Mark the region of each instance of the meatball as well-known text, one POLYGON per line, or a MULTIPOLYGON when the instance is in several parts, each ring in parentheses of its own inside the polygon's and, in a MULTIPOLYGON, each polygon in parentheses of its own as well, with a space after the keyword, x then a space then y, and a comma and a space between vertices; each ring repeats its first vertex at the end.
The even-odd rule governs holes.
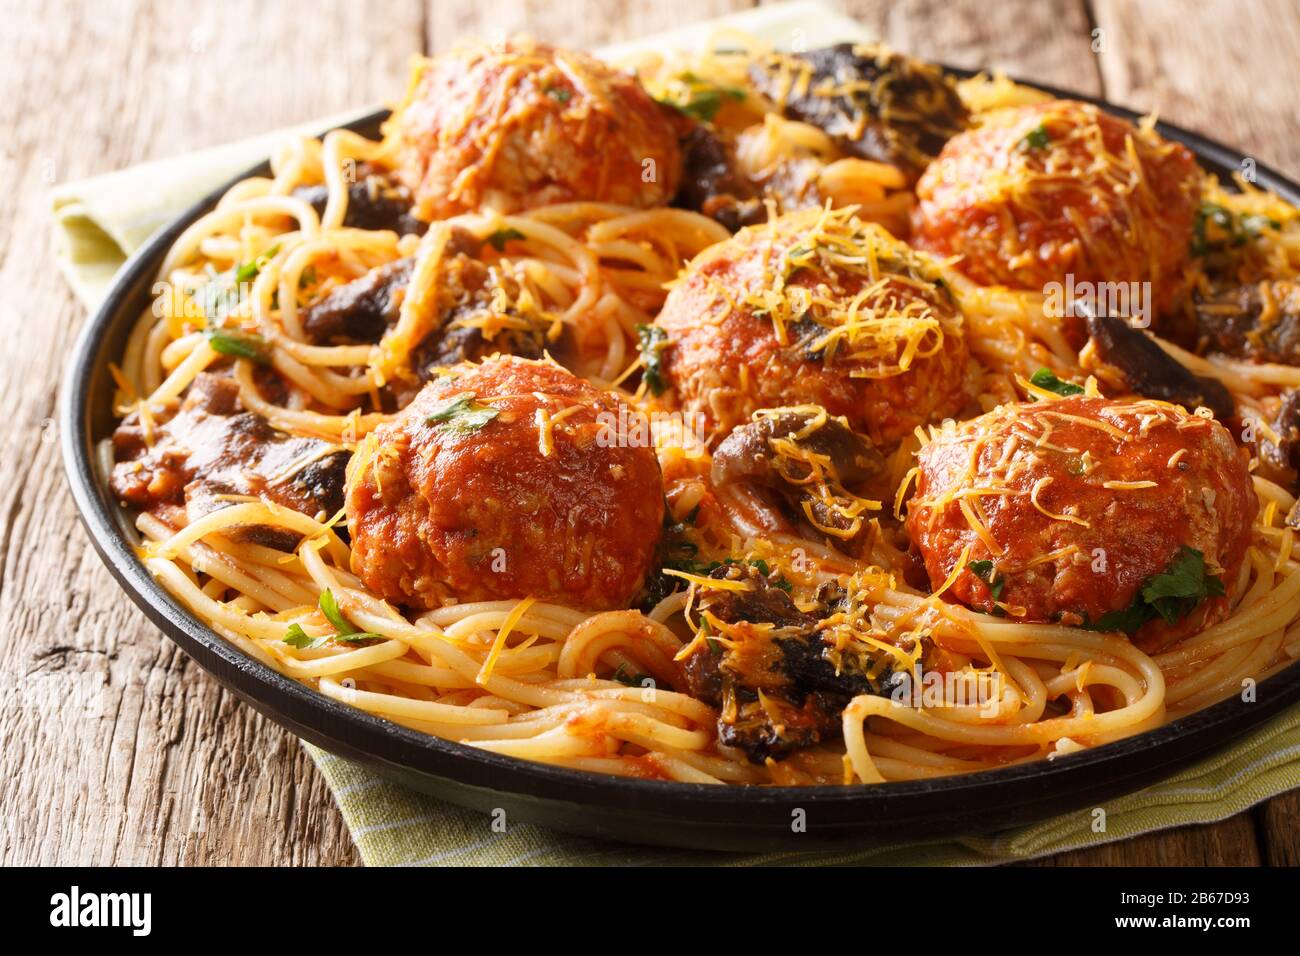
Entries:
POLYGON ((918 454, 917 486, 905 524, 935 589, 945 583, 959 562, 966 562, 943 595, 977 609, 1032 622, 1056 622, 1122 631, 1161 641, 1194 632, 1227 615, 1223 587, 1235 578, 1250 542, 1258 503, 1248 471, 1248 455, 1213 418, 1189 414, 1178 406, 1150 400, 1126 403, 1079 395, 1055 401, 1010 404, 956 426, 945 427, 918 454))
POLYGON ((977 283, 1043 291, 1049 283, 1090 283, 1150 282, 1150 309, 1157 315, 1168 310, 1184 291, 1184 276, 1203 178, 1189 150, 1087 104, 1074 101, 1052 101, 990 112, 979 127, 953 137, 918 182, 912 242, 941 256, 961 255, 958 268, 977 283))
POLYGON ((441 219, 488 205, 506 213, 564 201, 598 201, 645 208, 666 204, 677 191, 682 161, 673 120, 634 79, 586 55, 519 39, 505 44, 464 46, 422 64, 411 95, 391 122, 398 144, 396 174, 414 195, 416 214, 425 219, 441 219))
POLYGON ((766 224, 751 227, 701 253, 681 274, 656 321, 666 335, 654 356, 684 409, 702 416, 701 424, 714 439, 748 420, 757 409, 805 404, 819 405, 879 446, 895 444, 917 426, 955 413, 968 402, 969 363, 961 313, 932 261, 915 253, 877 225, 856 220, 849 211, 813 209, 785 215, 766 224))
POLYGON ((353 548, 352 567, 370 589, 394 603, 425 610, 448 602, 532 597, 592 610, 626 607, 638 590, 654 556, 665 512, 662 483, 654 448, 616 441, 618 420, 628 412, 618 399, 550 362, 496 356, 478 365, 462 363, 444 378, 429 383, 403 412, 374 431, 354 456, 348 470, 346 510, 353 548))

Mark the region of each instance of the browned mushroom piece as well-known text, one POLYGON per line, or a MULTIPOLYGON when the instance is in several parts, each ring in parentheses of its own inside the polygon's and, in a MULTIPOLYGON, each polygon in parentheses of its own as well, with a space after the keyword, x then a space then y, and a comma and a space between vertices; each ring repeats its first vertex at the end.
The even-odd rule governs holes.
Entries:
POLYGON ((818 406, 770 409, 757 412, 752 421, 733 430, 718 446, 713 455, 711 478, 715 486, 744 482, 775 495, 795 522, 805 521, 818 530, 836 537, 853 538, 864 528, 863 499, 848 490, 872 479, 884 469, 884 458, 867 439, 852 430, 844 421, 830 416, 818 406))
MULTIPOLYGON (((561 343, 547 336, 554 323, 550 314, 522 291, 517 276, 499 264, 477 258, 484 243, 464 229, 455 229, 437 276, 439 322, 412 347, 409 368, 386 387, 385 394, 396 408, 404 407, 437 370, 465 361, 478 361, 497 353, 535 359, 561 343)), ((303 329, 313 342, 325 345, 371 344, 380 342, 385 333, 398 323, 416 261, 409 257, 384 264, 350 282, 338 286, 303 311, 303 329)))
MULTIPOLYGON (((394 180, 387 171, 365 162, 356 166, 354 181, 348 185, 348 201, 343 223, 344 227, 371 230, 390 230, 402 235, 422 235, 429 225, 413 216, 413 196, 407 188, 394 180)), ((328 187, 323 185, 297 187, 293 192, 294 196, 307 202, 320 214, 324 213, 329 197, 328 187)))
MULTIPOLYGON (((117 500, 174 524, 185 524, 251 495, 322 520, 343 506, 345 470, 351 453, 333 443, 281 432, 260 416, 243 408, 237 383, 229 375, 205 372, 196 377, 175 414, 162 424, 144 422, 137 411, 127 416, 112 435, 116 461, 109 482, 117 500)), ((301 536, 285 529, 258 525, 229 528, 225 533, 235 539, 291 550, 301 536)))
POLYGON ((1197 293, 1192 301, 1195 322, 1196 350, 1201 353, 1211 352, 1263 362, 1300 365, 1300 283, 1293 280, 1278 280, 1215 287, 1207 294, 1197 293))
POLYGON ((358 278, 335 288, 305 310, 302 323, 304 331, 314 343, 330 345, 378 342, 385 331, 398 320, 415 260, 407 256, 378 267, 358 278))
POLYGON ((756 186, 737 171, 734 154, 706 124, 694 125, 682 142, 683 162, 682 183, 673 201, 674 206, 699 212, 714 219, 732 232, 767 220, 767 210, 756 186))
POLYGON ((750 69, 751 80, 759 90, 774 101, 786 116, 821 128, 852 156, 895 165, 916 176, 934 159, 949 139, 969 126, 969 116, 952 78, 936 65, 898 54, 881 45, 843 43, 803 53, 774 53, 756 62, 750 69))
POLYGON ((720 742, 743 751, 751 762, 759 764, 839 736, 842 711, 856 695, 889 694, 896 685, 896 673, 864 654, 836 652, 820 630, 821 619, 836 610, 828 605, 805 612, 795 605, 778 578, 749 563, 728 563, 709 573, 711 578, 745 584, 745 591, 702 589, 698 608, 727 626, 727 635, 699 643, 681 663, 683 679, 690 694, 719 708, 718 732, 720 742))
POLYGON ((1236 411, 1232 396, 1221 382, 1192 373, 1162 349, 1145 333, 1133 327, 1123 319, 1089 311, 1087 315, 1087 328, 1098 357, 1118 371, 1135 394, 1181 405, 1191 411, 1203 406, 1209 408, 1221 422, 1233 417, 1236 411))
MULTIPOLYGON (((1267 432, 1261 436, 1258 444, 1259 472, 1262 476, 1294 491, 1300 491, 1300 390, 1292 389, 1284 394, 1279 410, 1270 423, 1267 432)), ((1300 512, 1293 510, 1287 522, 1294 527, 1300 526, 1300 512)))

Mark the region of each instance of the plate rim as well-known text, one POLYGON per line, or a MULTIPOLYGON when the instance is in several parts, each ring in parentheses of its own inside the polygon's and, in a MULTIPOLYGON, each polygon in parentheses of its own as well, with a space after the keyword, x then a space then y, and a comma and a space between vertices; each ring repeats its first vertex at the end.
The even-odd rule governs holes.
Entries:
MULTIPOLYGON (((60 385, 58 416, 64 470, 82 526, 115 580, 152 623, 225 687, 295 735, 374 766, 510 795, 583 804, 591 795, 629 798, 622 810, 647 809, 668 813, 679 807, 727 808, 808 805, 851 808, 929 797, 994 799, 1010 809, 1033 800, 1022 789, 1027 783, 1090 782, 1094 767, 1128 767, 1122 778, 1140 774, 1135 759, 1147 754, 1166 776, 1199 755, 1208 756, 1300 700, 1300 660, 1257 684, 1257 701, 1248 705, 1235 696, 1147 731, 1076 753, 971 773, 909 781, 792 787, 717 785, 624 777, 577 770, 501 755, 406 728, 323 695, 247 655, 202 622, 150 575, 119 527, 120 508, 97 477, 89 403, 96 371, 110 359, 102 355, 106 339, 120 324, 141 284, 153 279, 158 265, 175 238, 238 181, 268 172, 265 161, 236 176, 182 212, 147 240, 119 269, 106 296, 79 330, 60 385), (1228 734, 1188 757, 1187 746, 1225 729, 1228 734)), ((1202 168, 1220 177, 1249 157, 1234 148, 1176 125, 1158 121, 1158 132, 1191 148, 1202 168)), ((1131 121, 1143 115, 1108 101, 1047 84, 1013 80, 1056 97, 1084 101, 1131 121)), ((1300 183, 1255 160, 1256 183, 1300 205, 1300 183)), ((390 111, 380 109, 338 128, 373 133, 390 111)), ((944 70, 964 79, 983 72, 939 64, 944 70)), ((723 820, 721 826, 744 826, 744 821, 723 820)))

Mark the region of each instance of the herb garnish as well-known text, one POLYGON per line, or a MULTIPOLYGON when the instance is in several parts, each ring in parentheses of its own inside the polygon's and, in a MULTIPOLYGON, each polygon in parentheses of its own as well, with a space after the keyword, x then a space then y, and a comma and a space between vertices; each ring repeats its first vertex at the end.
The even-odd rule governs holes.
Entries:
POLYGON ((280 249, 277 244, 252 260, 218 273, 209 266, 208 270, 209 278, 207 282, 192 291, 190 295, 199 312, 209 325, 214 325, 242 302, 242 285, 253 281, 265 265, 280 249))
POLYGON ((500 414, 500 410, 491 406, 479 403, 473 392, 465 392, 445 402, 425 418, 426 424, 434 425, 440 430, 462 435, 473 433, 481 429, 500 414))
POLYGON ((1279 221, 1260 215, 1238 216, 1220 204, 1204 202, 1198 211, 1193 226, 1192 255, 1205 256, 1215 246, 1239 247, 1256 238, 1264 228, 1281 229, 1279 221), (1226 240, 1211 240, 1207 234, 1207 226, 1211 223, 1226 234, 1226 240))
POLYGON ((1061 380, 1047 368, 1040 368, 1030 377, 1030 383, 1038 387, 1055 393, 1062 396, 1071 396, 1085 393, 1085 389, 1079 385, 1061 380))
POLYGON ((246 359, 262 364, 270 364, 267 342, 260 336, 217 327, 205 328, 204 334, 211 348, 219 354, 246 359))
POLYGON ((1044 150, 1050 145, 1050 135, 1045 125, 1041 122, 1037 127, 1025 135, 1020 142, 1019 146, 1020 150, 1044 150))
POLYGON ((279 251, 279 243, 271 247, 262 254, 247 262, 240 265, 236 268, 234 276, 236 283, 251 282, 258 276, 261 270, 279 251))
POLYGON ((743 102, 747 97, 746 90, 736 87, 718 86, 707 82, 691 72, 684 72, 677 77, 677 88, 658 101, 702 122, 712 122, 726 99, 743 102))
POLYGON ((340 643, 358 646, 362 646, 383 640, 381 635, 371 632, 361 631, 344 618, 330 589, 325 589, 321 594, 318 601, 318 608, 335 629, 335 634, 313 637, 307 634, 297 622, 289 627, 283 642, 297 648, 304 649, 318 648, 330 643, 340 643))
POLYGON ((637 687, 648 686, 643 683, 648 680, 653 683, 653 678, 647 674, 633 674, 628 671, 626 664, 621 663, 612 676, 612 679, 629 687, 637 687))
MULTIPOLYGON (((992 561, 987 559, 968 562, 965 568, 985 583, 989 590, 993 602, 1000 602, 1006 581, 1005 577, 999 577, 994 581, 994 565, 992 561)), ((1001 608, 994 607, 993 614, 1002 617, 1004 613, 1001 608)))
POLYGON ((1098 631, 1122 631, 1131 637, 1146 623, 1159 617, 1167 624, 1176 624, 1205 599, 1225 595, 1224 585, 1218 577, 1207 575, 1203 553, 1199 550, 1183 545, 1165 572, 1153 576, 1144 583, 1131 605, 1123 610, 1108 612, 1095 621, 1086 621, 1082 626, 1086 629, 1098 631))
POLYGON ((567 104, 570 100, 572 96, 572 92, 562 87, 549 86, 544 89, 546 94, 561 104, 567 104))
POLYGON ((522 240, 526 238, 524 234, 518 230, 513 228, 503 228, 495 231, 486 237, 485 241, 491 245, 497 252, 504 252, 506 243, 510 241, 522 240))
POLYGON ((661 395, 666 387, 662 366, 662 352, 668 343, 668 335, 665 329, 652 325, 638 324, 636 328, 641 358, 644 368, 643 378, 650 392, 655 395, 661 395))

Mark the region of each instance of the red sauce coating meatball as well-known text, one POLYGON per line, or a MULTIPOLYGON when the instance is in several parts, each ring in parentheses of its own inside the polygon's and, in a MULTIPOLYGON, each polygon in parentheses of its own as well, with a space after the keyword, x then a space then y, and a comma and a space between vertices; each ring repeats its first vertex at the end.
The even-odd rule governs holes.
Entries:
POLYGON ((876 224, 860 222, 846 212, 815 209, 785 215, 768 223, 746 229, 700 254, 681 274, 655 323, 668 333, 661 357, 668 382, 685 410, 702 415, 708 433, 720 437, 763 408, 809 404, 821 405, 833 416, 845 416, 854 429, 882 445, 892 445, 920 425, 957 413, 969 400, 969 361, 962 316, 932 261, 917 254, 876 224))
POLYGON ((673 119, 632 77, 586 55, 518 39, 505 44, 463 46, 424 63, 412 94, 391 122, 400 142, 396 166, 397 176, 414 193, 416 214, 425 219, 445 218, 488 205, 506 213, 564 201, 598 201, 641 207, 665 205, 678 189, 682 161, 673 119))
POLYGON ((476 365, 457 365, 452 376, 429 383, 400 415, 379 427, 358 451, 349 467, 346 506, 353 551, 353 569, 376 594, 407 607, 432 608, 447 602, 531 597, 591 610, 627 607, 651 565, 665 514, 662 481, 654 448, 611 440, 611 425, 625 409, 619 400, 554 364, 497 356, 476 365))
POLYGON ((952 138, 918 183, 912 242, 941 256, 961 255, 958 268, 975 282, 1037 291, 1072 274, 1075 282, 1150 282, 1155 314, 1168 310, 1181 293, 1203 176, 1190 151, 1088 104, 1074 101, 1052 101, 990 112, 978 127, 952 138))
MULTIPOLYGON (((906 529, 924 561, 932 587, 941 587, 969 545, 966 563, 992 561, 992 570, 964 568, 943 596, 987 612, 995 607, 989 582, 1002 582, 999 603, 1017 619, 1030 622, 1095 623, 1105 614, 1130 608, 1147 579, 1167 572, 1184 547, 1202 552, 1206 574, 1218 576, 1226 587, 1234 581, 1250 541, 1258 503, 1244 453, 1218 422, 1154 400, 1127 403, 1077 395, 1059 400, 1006 405, 975 419, 944 429, 920 451, 916 491, 908 506, 906 529)), ((1158 618, 1137 631, 1139 638, 1163 641, 1200 630, 1227 614, 1226 599, 1210 597, 1171 627, 1158 618)))

